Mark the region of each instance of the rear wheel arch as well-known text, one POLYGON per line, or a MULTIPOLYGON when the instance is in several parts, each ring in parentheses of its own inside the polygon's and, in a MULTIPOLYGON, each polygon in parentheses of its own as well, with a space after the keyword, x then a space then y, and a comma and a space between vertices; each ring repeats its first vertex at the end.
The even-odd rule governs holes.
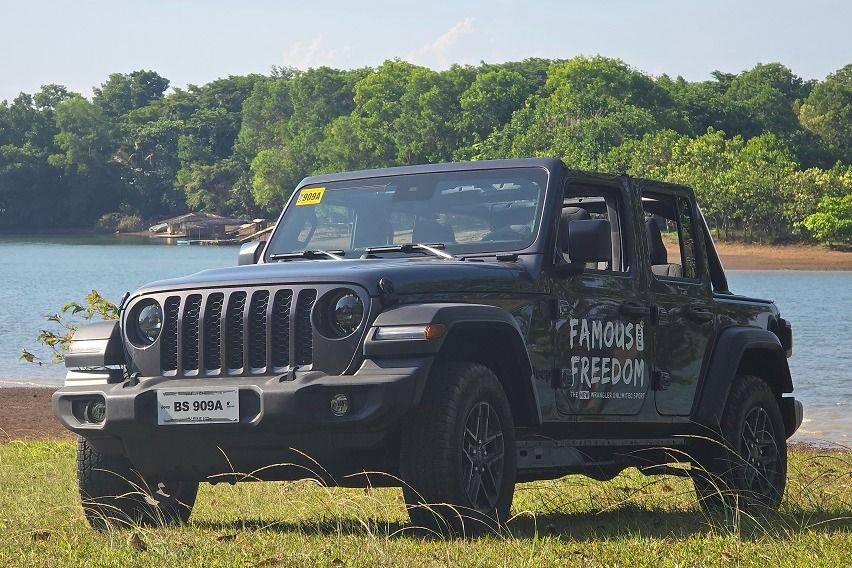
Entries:
POLYGON ((778 399, 783 393, 792 392, 793 388, 791 377, 785 354, 780 348, 761 346, 750 346, 745 350, 740 358, 738 369, 738 374, 752 375, 760 378, 768 384, 778 399))
POLYGON ((733 385, 738 375, 744 374, 758 377, 767 383, 780 403, 783 394, 793 391, 792 380, 784 349, 776 335, 767 329, 744 327, 732 327, 722 331, 717 339, 708 368, 702 383, 700 394, 696 401, 693 416, 699 424, 716 429, 720 425, 721 414, 727 403, 733 385))

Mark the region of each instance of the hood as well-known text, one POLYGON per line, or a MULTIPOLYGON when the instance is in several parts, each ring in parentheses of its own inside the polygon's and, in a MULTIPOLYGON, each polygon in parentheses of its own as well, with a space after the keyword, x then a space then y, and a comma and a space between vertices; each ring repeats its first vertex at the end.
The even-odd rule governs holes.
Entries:
POLYGON ((447 260, 428 257, 394 258, 331 260, 300 260, 206 270, 184 277, 153 282, 139 289, 134 295, 165 291, 221 287, 254 286, 315 283, 345 283, 361 285, 372 296, 378 295, 378 282, 381 277, 390 279, 397 294, 536 292, 538 279, 531 274, 531 262, 523 257, 518 262, 483 262, 447 260))

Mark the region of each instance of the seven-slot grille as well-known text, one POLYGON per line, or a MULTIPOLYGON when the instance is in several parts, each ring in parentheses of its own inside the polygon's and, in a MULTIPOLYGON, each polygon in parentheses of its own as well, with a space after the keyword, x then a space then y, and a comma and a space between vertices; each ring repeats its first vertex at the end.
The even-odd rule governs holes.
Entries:
POLYGON ((301 288, 238 290, 166 297, 164 303, 164 319, 160 341, 160 365, 164 375, 207 376, 281 372, 293 361, 300 366, 309 365, 313 362, 313 331, 311 323, 311 311, 317 297, 317 289, 301 288))

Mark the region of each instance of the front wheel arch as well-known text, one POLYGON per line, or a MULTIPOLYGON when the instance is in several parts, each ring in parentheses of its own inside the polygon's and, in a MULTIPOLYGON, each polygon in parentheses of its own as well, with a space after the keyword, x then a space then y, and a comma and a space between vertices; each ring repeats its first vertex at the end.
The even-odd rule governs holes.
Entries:
POLYGON ((479 363, 487 367, 497 376, 509 402, 516 426, 532 426, 541 424, 540 410, 534 383, 534 370, 522 339, 515 328, 505 323, 489 322, 461 322, 452 326, 437 356, 436 363, 448 363, 454 361, 466 361, 479 363))

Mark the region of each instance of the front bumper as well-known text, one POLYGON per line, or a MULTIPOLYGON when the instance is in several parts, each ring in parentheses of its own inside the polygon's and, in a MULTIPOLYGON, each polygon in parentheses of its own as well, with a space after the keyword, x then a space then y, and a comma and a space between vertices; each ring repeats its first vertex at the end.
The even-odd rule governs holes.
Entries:
POLYGON ((66 428, 84 437, 104 452, 125 454, 141 472, 177 479, 201 479, 228 473, 249 474, 263 467, 262 479, 288 479, 307 476, 302 464, 295 468, 269 468, 274 464, 303 462, 299 455, 310 456, 309 462, 332 475, 383 465, 376 462, 404 417, 413 406, 431 365, 431 357, 396 361, 366 361, 354 375, 331 376, 318 372, 296 373, 295 378, 273 376, 179 379, 159 377, 145 379, 134 385, 128 381, 96 387, 70 386, 58 390, 53 396, 54 413, 66 428), (168 387, 216 387, 221 386, 238 387, 241 419, 234 424, 193 424, 159 425, 157 421, 157 389, 168 387), (73 400, 101 395, 106 402, 106 417, 101 424, 86 423, 78 418, 72 410, 73 400), (338 394, 345 394, 349 400, 349 412, 342 417, 331 412, 330 399, 338 394))

